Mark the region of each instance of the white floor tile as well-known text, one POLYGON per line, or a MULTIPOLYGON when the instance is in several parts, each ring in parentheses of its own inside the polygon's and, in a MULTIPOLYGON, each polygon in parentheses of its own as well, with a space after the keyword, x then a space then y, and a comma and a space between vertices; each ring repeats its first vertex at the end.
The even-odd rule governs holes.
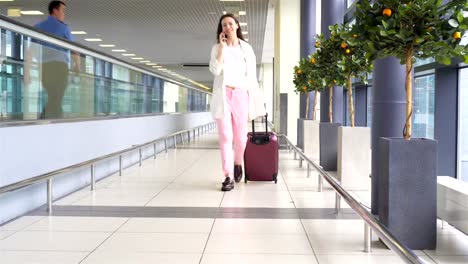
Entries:
POLYGON ((437 264, 464 264, 468 263, 468 256, 432 256, 432 260, 433 258, 435 260, 437 264))
POLYGON ((272 208, 294 208, 294 205, 288 191, 256 191, 244 189, 239 190, 235 189, 229 192, 227 192, 220 207, 249 207, 272 208))
POLYGON ((120 195, 115 193, 101 192, 97 191, 73 203, 73 205, 82 205, 105 206, 143 206, 151 200, 155 195, 148 195, 126 194, 120 195))
POLYGON ((62 231, 81 232, 115 232, 128 218, 95 217, 47 217, 42 220, 26 228, 25 230, 32 231, 57 231, 64 232, 62 231))
POLYGON ((216 219, 215 224, 212 231, 212 234, 279 234, 303 234, 305 233, 300 220, 296 219, 216 219))
POLYGON ((302 222, 307 232, 313 236, 317 234, 320 235, 348 235, 354 237, 364 237, 364 221, 359 219, 354 220, 348 219, 341 220, 331 219, 303 219, 302 222))
POLYGON ((164 190, 148 203, 147 206, 159 206, 190 207, 218 207, 221 202, 224 193, 216 189, 204 191, 188 190, 179 190, 167 189, 164 190))
POLYGON ((0 231, 0 240, 4 239, 9 236, 16 232, 17 231, 0 231))
MULTIPOLYGON (((335 208, 335 199, 336 195, 335 192, 329 191, 319 192, 309 191, 305 191, 301 192, 299 191, 290 192, 294 200, 295 206, 298 208, 335 208)), ((350 208, 348 204, 342 200, 341 203, 341 208, 350 208)))
MULTIPOLYGON (((376 255, 371 254, 359 255, 322 255, 318 254, 317 257, 320 264, 401 264, 406 263, 400 259, 400 258, 396 256, 376 255)), ((428 264, 435 263, 426 257, 427 258, 423 258, 428 264)))
POLYGON ((305 234, 282 235, 260 234, 211 234, 208 244, 205 251, 207 253, 238 253, 273 254, 314 254, 305 234))
POLYGON ((0 259, 2 264, 23 264, 27 263, 42 264, 75 264, 80 262, 89 252, 59 252, 37 251, 0 251, 0 259))
POLYGON ((205 246, 208 234, 180 233, 115 233, 104 243, 99 247, 98 251, 110 251, 119 252, 119 251, 128 252, 136 251, 143 252, 184 253, 202 253, 205 246))
POLYGON ((214 219, 207 219, 185 218, 132 218, 125 224, 120 228, 118 232, 143 233, 204 233, 209 234, 213 224, 214 219))
POLYGON ((22 250, 31 251, 35 250, 42 251, 81 251, 88 252, 93 250, 108 237, 109 237, 110 233, 87 232, 57 232, 35 231, 21 231, 3 240, 0 240, 0 250, 22 250))
POLYGON ((81 264, 101 264, 105 263, 120 264, 148 264, 163 263, 186 264, 198 264, 201 257, 201 253, 196 254, 182 253, 157 253, 149 252, 127 251, 122 251, 118 252, 112 251, 97 251, 99 252, 94 252, 87 258, 81 264))
POLYGON ((0 226, 0 231, 17 231, 21 230, 30 225, 39 221, 45 217, 43 216, 24 216, 2 226, 0 226))
MULTIPOLYGON (((311 242, 313 248, 316 254, 321 255, 368 255, 364 251, 364 238, 362 235, 358 236, 343 234, 309 234, 309 238, 311 242)), ((392 251, 384 248, 378 240, 374 238, 372 242, 373 250, 372 255, 393 255, 392 251)))
POLYGON ((464 235, 437 235, 437 246, 436 250, 424 250, 431 256, 468 256, 468 236, 463 234, 464 235))
POLYGON ((288 255, 266 254, 204 254, 201 264, 240 264, 238 263, 246 264, 282 264, 286 263, 299 264, 318 264, 314 255, 288 255))

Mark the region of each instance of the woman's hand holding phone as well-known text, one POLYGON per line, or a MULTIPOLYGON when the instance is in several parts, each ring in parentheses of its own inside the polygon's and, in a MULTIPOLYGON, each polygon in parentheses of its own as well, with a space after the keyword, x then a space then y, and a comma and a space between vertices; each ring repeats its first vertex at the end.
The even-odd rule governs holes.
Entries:
POLYGON ((227 46, 227 38, 225 33, 223 32, 221 32, 219 36, 220 42, 220 43, 222 46, 223 47, 227 46))

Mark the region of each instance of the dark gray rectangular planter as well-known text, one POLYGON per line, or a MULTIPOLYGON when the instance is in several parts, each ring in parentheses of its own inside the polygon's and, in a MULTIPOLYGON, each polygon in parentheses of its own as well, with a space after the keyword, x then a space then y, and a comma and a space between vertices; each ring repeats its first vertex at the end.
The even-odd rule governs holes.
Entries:
POLYGON ((379 216, 380 220, 396 238, 413 250, 435 249, 437 228, 436 222, 437 204, 437 141, 425 139, 404 140, 403 138, 379 138, 379 172, 379 216))
POLYGON ((337 171, 337 155, 338 133, 338 128, 342 125, 339 123, 320 123, 320 164, 325 171, 337 171))

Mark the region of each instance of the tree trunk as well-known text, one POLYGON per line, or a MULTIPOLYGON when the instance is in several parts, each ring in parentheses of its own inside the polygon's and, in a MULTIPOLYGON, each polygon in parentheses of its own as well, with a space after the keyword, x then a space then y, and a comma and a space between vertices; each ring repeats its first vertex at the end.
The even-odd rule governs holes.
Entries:
POLYGON ((309 92, 305 93, 306 97, 306 106, 305 115, 305 119, 308 119, 309 107, 309 93, 307 93, 309 92))
POLYGON ((347 80, 348 89, 349 107, 350 119, 351 123, 351 127, 355 127, 355 114, 354 109, 353 92, 351 80, 351 73, 348 73, 347 80))
POLYGON ((405 140, 409 140, 411 139, 412 131, 412 125, 413 103, 413 96, 412 92, 413 80, 413 61, 412 63, 413 55, 413 50, 414 49, 410 48, 406 51, 406 78, 405 82, 406 96, 406 121, 405 126, 403 132, 403 136, 405 140))
POLYGON ((316 89, 314 97, 313 113, 313 120, 316 120, 316 111, 317 99, 318 93, 316 89))
POLYGON ((329 88, 329 123, 333 123, 333 104, 332 106, 333 100, 333 86, 332 84, 329 88))

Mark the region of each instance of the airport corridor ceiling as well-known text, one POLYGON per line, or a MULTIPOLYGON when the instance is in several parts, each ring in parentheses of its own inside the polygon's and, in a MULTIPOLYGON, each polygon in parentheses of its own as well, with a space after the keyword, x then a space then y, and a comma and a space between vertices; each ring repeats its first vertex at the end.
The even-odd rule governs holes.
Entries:
MULTIPOLYGON (((148 61, 155 63, 181 75, 211 87, 213 78, 207 67, 211 47, 215 42, 218 19, 225 11, 235 13, 245 11, 247 15, 240 15, 240 22, 248 24, 241 29, 247 33, 248 42, 252 45, 257 58, 257 63, 261 62, 269 4, 269 0, 224 1, 217 0, 66 0, 66 22, 72 31, 85 31, 87 35, 75 35, 75 40, 85 45, 147 68, 153 70, 158 70, 138 61, 148 61), (144 59, 140 60, 133 60, 118 53, 112 52, 112 49, 124 49, 128 52, 144 59), (87 42, 84 38, 100 38, 103 42, 87 42), (116 47, 99 47, 103 44, 112 44, 116 47)), ((16 0, 9 2, 0 2, 0 13, 6 16, 9 8, 16 8, 23 11, 32 10, 39 10, 45 14, 38 16, 24 15, 12 18, 23 23, 32 25, 47 17, 47 6, 50 0, 16 0)))

